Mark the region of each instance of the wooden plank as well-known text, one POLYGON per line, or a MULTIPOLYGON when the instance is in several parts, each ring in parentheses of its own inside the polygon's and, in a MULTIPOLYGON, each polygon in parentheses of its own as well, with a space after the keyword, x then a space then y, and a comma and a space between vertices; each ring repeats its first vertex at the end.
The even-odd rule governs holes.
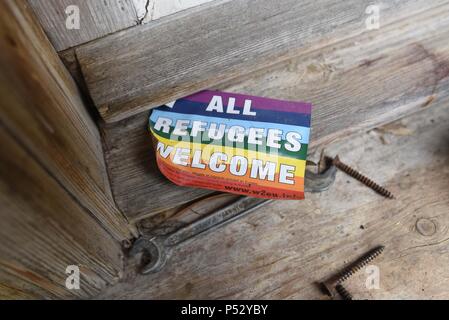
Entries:
POLYGON ((327 146, 327 154, 331 156, 339 154, 342 159, 388 188, 396 195, 396 200, 385 199, 341 172, 337 173, 337 181, 327 193, 307 195, 305 201, 277 201, 237 221, 176 248, 169 262, 160 273, 145 276, 135 275, 130 269, 127 281, 106 289, 99 297, 111 299, 123 298, 132 299, 327 299, 319 290, 316 283, 325 279, 368 250, 379 244, 386 245, 385 253, 373 263, 380 268, 380 290, 366 290, 365 283, 367 275, 364 270, 346 284, 356 299, 448 299, 449 257, 449 191, 447 187, 449 178, 449 164, 447 160, 449 153, 449 99, 435 101, 430 108, 380 130, 355 135, 327 146), (416 226, 427 222, 427 229, 416 226))
MULTIPOLYGON (((446 5, 382 27, 382 32, 364 34, 310 52, 218 87, 223 90, 285 99, 309 101, 313 102, 311 150, 340 137, 359 130, 365 130, 420 110, 449 95, 449 45, 447 41, 449 26, 449 6, 446 5)), ((148 112, 124 120, 104 125, 103 132, 107 165, 109 170, 113 192, 118 205, 130 220, 139 220, 205 195, 209 191, 176 186, 161 176, 154 161, 151 142, 146 128, 148 112)))
POLYGON ((103 154, 99 132, 87 111, 77 87, 39 26, 23 1, 8 1, 0 1, 0 42, 2 49, 0 53, 0 96, 2 101, 0 108, 3 123, 17 138, 76 199, 118 240, 131 238, 133 234, 127 220, 114 204, 105 167, 103 154))
MULTIPOLYGON (((288 0, 235 0, 214 2, 198 7, 184 14, 179 14, 141 27, 123 31, 78 48, 76 52, 88 87, 94 102, 103 118, 109 122, 117 121, 181 97, 262 68, 311 50, 365 32, 366 9, 373 1, 308 0, 304 1, 288 0)), ((447 2, 447 0, 409 0, 397 2, 382 0, 377 3, 381 9, 382 23, 386 24, 447 2)))
MULTIPOLYGON (((182 11, 193 8, 199 5, 209 2, 219 0, 132 0, 136 11, 137 19, 140 22, 137 24, 146 24, 166 16, 182 11)), ((88 91, 85 85, 81 71, 75 53, 75 48, 73 47, 58 52, 60 57, 76 82, 86 94, 87 97, 88 91)), ((53 29, 51 30, 46 30, 47 33, 57 33, 58 30, 53 29)))
POLYGON ((50 40, 57 51, 60 51, 99 38, 112 33, 135 25, 138 23, 136 11, 132 0, 91 0, 87 1, 83 0, 28 0, 29 5, 31 6, 50 40), (73 12, 66 13, 66 8, 71 5, 79 7, 80 29, 68 29, 65 24, 67 19, 73 12))
POLYGON ((247 92, 251 94, 291 100, 304 100, 313 102, 311 138, 311 147, 313 148, 350 133, 368 129, 394 120, 427 107, 437 99, 445 99, 449 93, 449 45, 446 41, 449 37, 449 3, 382 27, 379 32, 369 33, 318 49, 268 68, 220 85, 218 89, 234 92, 247 92))
POLYGON ((25 295, 29 297, 50 298, 90 297, 96 294, 107 285, 117 281, 122 269, 122 257, 120 244, 111 237, 53 177, 12 136, 2 124, 0 124, 0 134, 1 144, 5 151, 0 153, 0 217, 1 221, 0 236, 2 240, 0 244, 0 295, 7 295, 11 298, 25 295), (67 275, 65 271, 68 265, 78 265, 81 273, 79 290, 68 290, 65 285, 67 275))

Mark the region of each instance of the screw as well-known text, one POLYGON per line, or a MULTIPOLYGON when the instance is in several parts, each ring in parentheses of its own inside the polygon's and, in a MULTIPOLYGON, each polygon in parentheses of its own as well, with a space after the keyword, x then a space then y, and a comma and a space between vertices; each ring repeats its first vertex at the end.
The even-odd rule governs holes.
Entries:
POLYGON ((361 257, 338 274, 332 277, 321 283, 322 288, 325 292, 325 293, 331 297, 335 296, 336 291, 338 292, 337 286, 349 278, 354 274, 373 260, 382 253, 385 247, 383 246, 378 246, 367 253, 361 257))
POLYGON ((383 187, 379 185, 373 181, 356 170, 347 165, 340 161, 339 156, 336 156, 333 160, 333 164, 338 168, 352 177, 357 180, 364 184, 386 198, 394 199, 394 195, 389 191, 383 187))
POLYGON ((342 271, 337 279, 338 284, 343 282, 349 278, 354 274, 365 266, 373 260, 382 253, 385 247, 383 246, 378 246, 370 251, 355 262, 342 271))
POLYGON ((353 298, 352 296, 342 284, 337 284, 335 288, 338 293, 339 293, 343 300, 353 300, 353 298))

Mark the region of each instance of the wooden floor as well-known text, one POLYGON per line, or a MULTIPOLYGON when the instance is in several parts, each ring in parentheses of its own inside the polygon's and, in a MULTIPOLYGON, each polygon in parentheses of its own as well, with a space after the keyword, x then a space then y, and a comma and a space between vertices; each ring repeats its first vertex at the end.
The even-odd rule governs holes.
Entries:
MULTIPOLYGON (((386 245, 385 253, 375 262, 380 271, 380 289, 365 289, 366 274, 362 272, 347 282, 347 287, 356 299, 449 299, 449 103, 442 106, 429 107, 425 110, 395 123, 353 136, 328 146, 325 151, 329 156, 340 155, 341 160, 353 166, 388 188, 396 195, 396 200, 385 199, 339 171, 337 179, 331 190, 321 194, 308 194, 305 201, 277 201, 213 233, 208 233, 177 248, 167 266, 159 273, 145 276, 137 275, 130 269, 122 282, 105 290, 99 298, 152 299, 247 299, 251 298, 272 299, 328 299, 318 288, 317 283, 339 270, 348 263, 376 245, 386 245)), ((316 159, 319 151, 310 158, 316 159)))

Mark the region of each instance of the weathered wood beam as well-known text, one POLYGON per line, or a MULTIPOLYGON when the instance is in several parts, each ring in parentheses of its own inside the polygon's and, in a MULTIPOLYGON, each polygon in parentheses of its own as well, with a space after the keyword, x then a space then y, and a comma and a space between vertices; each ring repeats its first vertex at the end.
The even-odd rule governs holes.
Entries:
MULTIPOLYGON (((295 100, 313 101, 311 149, 328 144, 335 139, 356 131, 368 129, 440 103, 449 97, 449 5, 444 5, 382 27, 378 31, 366 33, 306 53, 268 68, 218 86, 221 90, 295 100)), ((158 171, 154 159, 150 137, 146 129, 148 111, 118 122, 105 124, 103 130, 106 157, 114 195, 118 205, 131 220, 138 220, 205 195, 210 191, 176 186, 163 177, 158 171)))
POLYGON ((329 143, 336 139, 351 133, 369 129, 395 120, 449 98, 449 18, 449 3, 443 5, 388 25, 383 25, 380 30, 355 37, 312 51, 263 70, 255 72, 220 85, 218 89, 234 92, 248 92, 255 95, 263 95, 276 98, 311 101, 313 105, 311 137, 311 149, 329 143))
MULTIPOLYGON (((373 1, 365 0, 340 1, 336 0, 252 0, 215 1, 189 11, 160 20, 150 24, 122 31, 77 48, 76 53, 90 93, 102 117, 108 122, 114 122, 205 88, 209 88, 222 82, 245 74, 326 45, 364 33, 375 35, 377 31, 367 32, 365 21, 369 16, 364 12, 373 1)), ((397 1, 381 0, 376 3, 381 11, 381 21, 383 25, 408 17, 418 12, 444 4, 448 0, 411 0, 397 1)))
POLYGON ((67 49, 132 26, 137 25, 138 21, 137 14, 134 5, 133 0, 69 0, 28 0, 29 4, 35 13, 53 45, 57 51, 67 49), (76 22, 77 13, 79 18, 79 28, 73 28, 72 23, 76 22), (67 21, 69 25, 67 28, 67 21))
POLYGON ((90 117, 74 82, 24 1, 0 1, 0 77, 1 121, 13 134, 54 177, 118 240, 130 239, 133 235, 127 220, 114 203, 105 166, 100 136, 97 127, 90 117))
POLYGON ((0 297, 9 298, 87 298, 97 294, 109 284, 117 282, 122 270, 121 247, 76 200, 48 172, 24 147, 4 125, 0 122, 0 141, 2 148, 0 155, 0 283, 0 297), (70 264, 80 267, 80 290, 69 290, 65 285, 67 276, 66 269, 70 264))

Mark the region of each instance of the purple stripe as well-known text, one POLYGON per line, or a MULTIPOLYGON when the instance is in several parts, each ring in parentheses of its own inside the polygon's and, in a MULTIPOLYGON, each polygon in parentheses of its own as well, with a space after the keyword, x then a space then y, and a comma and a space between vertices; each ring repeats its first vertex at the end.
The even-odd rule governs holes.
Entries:
POLYGON ((222 96, 224 106, 226 106, 229 98, 232 97, 236 99, 235 104, 235 108, 243 108, 244 102, 246 100, 251 100, 252 104, 251 109, 257 110, 258 109, 286 112, 296 113, 311 114, 312 104, 304 102, 298 102, 281 100, 261 97, 216 91, 205 90, 183 98, 183 99, 195 102, 199 102, 208 104, 214 95, 222 96))

